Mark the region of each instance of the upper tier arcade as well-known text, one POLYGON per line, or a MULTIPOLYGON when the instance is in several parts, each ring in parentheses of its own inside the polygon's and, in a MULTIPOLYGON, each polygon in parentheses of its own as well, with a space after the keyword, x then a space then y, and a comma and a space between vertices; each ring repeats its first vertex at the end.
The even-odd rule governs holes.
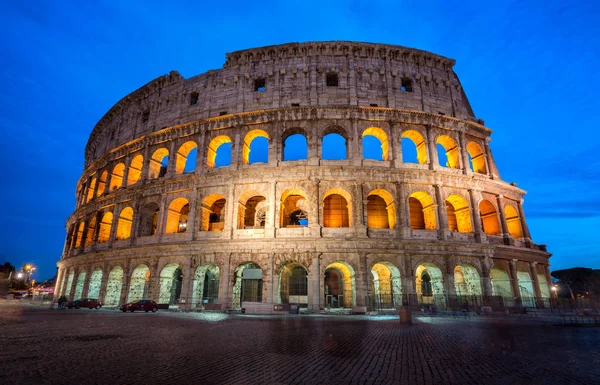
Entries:
POLYGON ((237 51, 226 55, 226 61, 222 69, 212 70, 188 79, 173 71, 150 82, 122 99, 108 111, 94 128, 85 150, 85 167, 108 151, 132 140, 167 127, 216 116, 251 111, 300 106, 358 106, 385 107, 433 113, 475 122, 475 117, 457 76, 453 71, 454 60, 420 50, 392 45, 338 41, 294 43, 237 51))

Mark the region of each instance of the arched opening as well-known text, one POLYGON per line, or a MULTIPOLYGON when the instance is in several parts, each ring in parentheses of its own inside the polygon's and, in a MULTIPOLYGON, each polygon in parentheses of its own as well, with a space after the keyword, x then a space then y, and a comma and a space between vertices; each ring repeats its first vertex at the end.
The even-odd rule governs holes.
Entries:
POLYGON ((242 164, 246 165, 256 163, 268 163, 268 142, 270 138, 267 132, 259 129, 249 131, 245 136, 242 152, 242 164))
POLYGON ((387 134, 381 128, 375 127, 369 127, 363 131, 362 137, 363 139, 363 159, 368 159, 380 161, 385 161, 389 160, 389 144, 387 134))
POLYGON ((454 267, 454 276, 455 292, 457 296, 479 296, 482 294, 480 277, 478 271, 472 266, 468 264, 460 264, 454 267))
POLYGON ((343 227, 350 227, 351 225, 350 221, 351 215, 351 196, 346 190, 339 188, 329 190, 325 195, 323 202, 323 219, 324 227, 338 228, 343 227))
POLYGON ((396 224, 396 209, 393 197, 388 191, 381 189, 370 191, 367 198, 367 211, 368 227, 375 229, 393 229, 396 224))
POLYGON ((519 239, 523 237, 522 233, 521 220, 518 213, 516 209, 510 205, 505 205, 505 212, 506 222, 509 234, 514 238, 519 239))
POLYGON ((85 222, 83 221, 82 220, 79 224, 77 232, 75 236, 75 248, 79 248, 81 246, 84 230, 85 226, 85 222))
POLYGON ((469 233, 473 231, 472 226, 470 209, 466 200, 458 195, 450 195, 445 201, 448 220, 448 226, 450 231, 465 233, 469 233))
POLYGON ((228 136, 224 135, 220 135, 211 140, 208 147, 207 162, 207 168, 215 168, 220 167, 229 166, 231 162, 231 145, 232 141, 228 136))
POLYGON ((127 302, 132 302, 143 299, 147 299, 149 290, 150 280, 150 271, 147 265, 141 264, 136 267, 133 272, 131 276, 130 283, 130 287, 127 302))
POLYGON ((238 229, 261 229, 265 227, 267 206, 265 197, 260 195, 252 195, 256 192, 246 192, 241 198, 239 202, 238 215, 238 229))
POLYGON ((63 285, 62 292, 62 294, 66 296, 67 297, 69 297, 71 293, 70 293, 72 286, 74 278, 74 271, 71 270, 68 276, 68 278, 66 284, 67 285, 63 285))
POLYGON ((422 134, 415 130, 407 130, 402 133, 401 137, 402 145, 402 161, 405 163, 410 163, 427 164, 427 146, 424 138, 422 134))
POLYGON ((349 308, 356 304, 354 296, 355 290, 355 273, 353 268, 349 265, 343 262, 333 262, 325 268, 324 281, 325 308, 349 308))
POLYGON ((123 284, 123 278, 124 274, 123 270, 120 266, 116 266, 112 268, 109 274, 107 284, 105 297, 103 302, 105 306, 115 306, 119 305, 120 297, 123 284))
POLYGON ((97 220, 96 221, 96 216, 95 216, 90 219, 88 226, 86 238, 84 244, 84 246, 88 246, 92 244, 96 228, 96 224, 97 220))
POLYGON ((192 308, 199 308, 206 304, 211 304, 218 303, 219 279, 219 269, 217 265, 210 263, 197 267, 195 272, 193 284, 193 289, 192 308))
POLYGON ((535 307, 535 293, 531 276, 529 270, 526 266, 521 266, 518 264, 517 272, 518 282, 523 306, 530 307, 535 307))
POLYGON ((290 263, 285 265, 280 269, 279 278, 279 298, 278 303, 285 304, 298 304, 305 307, 308 303, 308 273, 305 267, 297 263, 290 263))
POLYGON ((168 161, 169 151, 165 148, 158 148, 153 154, 149 162, 149 166, 148 179, 154 179, 162 177, 166 174, 168 165, 168 161))
POLYGON ((503 297, 508 299, 512 302, 513 295, 510 278, 506 270, 499 266, 494 266, 490 271, 490 276, 493 295, 503 297))
POLYGON ((483 230, 486 234, 491 235, 499 235, 501 231, 496 210, 494 205, 490 201, 486 200, 482 200, 479 205, 479 212, 482 224, 483 230))
POLYGON ((187 231, 187 225, 190 208, 188 200, 185 198, 175 198, 169 206, 167 215, 166 232, 167 234, 172 233, 183 233, 187 231))
POLYGON ((88 298, 97 299, 99 299, 100 292, 100 288, 103 274, 102 270, 100 268, 96 268, 91 274, 88 288, 88 298))
POLYGON ((172 263, 166 265, 162 270, 159 276, 160 284, 160 290, 158 303, 160 304, 177 305, 180 297, 183 277, 181 268, 178 264, 172 263))
POLYGON ((139 236, 151 236, 155 234, 157 229, 158 223, 159 207, 158 203, 154 202, 149 202, 142 207, 139 214, 140 215, 139 236))
POLYGON ((242 302, 262 302, 263 283, 262 276, 262 270, 259 265, 252 262, 248 262, 240 265, 236 268, 234 276, 235 281, 233 289, 232 305, 234 309, 238 309, 242 307, 242 302))
POLYGON ((415 274, 415 287, 419 303, 428 304, 434 304, 438 306, 445 304, 443 282, 443 275, 440 269, 434 263, 422 263, 417 268, 415 274))
POLYGON ((371 270, 371 280, 369 289, 371 302, 374 309, 382 310, 383 309, 392 309, 402 304, 401 277, 399 269, 389 262, 381 262, 374 264, 371 270))
POLYGON ((323 136, 322 141, 322 160, 347 160, 347 141, 345 137, 337 133, 330 133, 323 136))
POLYGON ((90 182, 88 189, 86 201, 86 203, 90 201, 94 196, 94 194, 96 183, 96 179, 97 178, 93 177, 90 182))
POLYGON ((116 233, 116 239, 121 240, 130 238, 131 234, 131 230, 134 212, 131 207, 125 207, 121 212, 118 219, 116 233))
POLYGON ((222 231, 224 227, 225 217, 226 200, 221 194, 211 194, 202 200, 201 211, 201 215, 202 231, 222 231))
POLYGON ((437 145, 438 158, 440 166, 456 169, 460 168, 459 157, 459 149, 454 139, 446 135, 440 135, 437 139, 436 143, 437 145))
POLYGON ((195 171, 196 166, 197 154, 197 146, 196 142, 192 141, 187 141, 179 147, 176 156, 176 161, 175 170, 176 174, 181 174, 195 171))
POLYGON ((99 197, 104 193, 106 186, 108 175, 108 171, 104 170, 101 174, 98 180, 98 185, 96 191, 96 196, 99 197))
POLYGON ((77 280, 74 294, 73 299, 74 300, 80 299, 82 296, 83 288, 85 281, 86 277, 86 273, 85 272, 81 272, 78 276, 77 280))
POLYGON ((470 163, 471 170, 476 173, 486 174, 487 172, 485 161, 485 154, 483 150, 480 145, 474 142, 469 142, 467 145, 467 150, 470 163))
POLYGON ((437 230, 436 212, 435 214, 436 207, 431 196, 425 192, 422 191, 412 192, 408 199, 409 207, 410 225, 412 230, 437 230))
POLYGON ((125 167, 124 163, 118 163, 113 169, 111 176, 110 185, 110 192, 114 191, 123 186, 123 179, 125 168, 125 167))
POLYGON ((282 195, 280 221, 281 228, 293 228, 308 227, 308 201, 304 192, 298 189, 292 189, 285 191, 282 195))
POLYGON ((137 154, 131 161, 128 174, 127 183, 128 186, 137 183, 141 179, 143 164, 143 157, 141 154, 137 154))
POLYGON ((307 138, 303 135, 298 133, 294 133, 286 137, 283 142, 283 161, 308 160, 308 151, 307 138))
POLYGON ((544 273, 541 273, 536 270, 537 277, 538 279, 538 283, 540 287, 540 291, 542 298, 549 298, 550 296, 550 291, 546 277, 544 273))
POLYGON ((112 212, 106 212, 102 217, 99 228, 98 233, 97 243, 101 243, 106 242, 110 239, 111 228, 113 220, 113 216, 112 212))

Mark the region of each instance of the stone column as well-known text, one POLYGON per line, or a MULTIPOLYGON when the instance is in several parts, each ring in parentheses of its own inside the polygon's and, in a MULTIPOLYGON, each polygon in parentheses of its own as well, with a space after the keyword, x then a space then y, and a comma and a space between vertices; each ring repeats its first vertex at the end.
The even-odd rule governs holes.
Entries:
POLYGON ((309 126, 307 132, 308 137, 307 140, 308 151, 307 152, 308 161, 308 165, 314 166, 318 166, 320 162, 320 158, 318 152, 318 144, 319 138, 317 132, 317 126, 315 120, 310 120, 309 126))
POLYGON ((197 150, 197 156, 195 170, 195 174, 199 175, 205 173, 206 163, 206 148, 205 140, 206 136, 204 132, 200 132, 196 137, 198 147, 197 150))
POLYGON ((123 277, 121 291, 118 306, 120 306, 126 303, 127 303, 129 292, 131 281, 131 269, 129 264, 126 264, 123 273, 123 277))
POLYGON ((479 191, 474 189, 469 189, 469 193, 471 204, 471 217, 473 221, 473 231, 475 235, 475 241, 482 243, 487 243, 486 236, 483 230, 481 218, 478 207, 477 202, 477 195, 479 191))
POLYGON ((434 133, 432 127, 429 125, 426 126, 427 142, 427 147, 428 151, 427 158, 429 162, 429 170, 433 170, 439 163, 437 155, 436 144, 434 140, 434 133))
POLYGON ((237 218, 233 215, 237 213, 236 202, 234 202, 234 198, 235 184, 231 183, 229 187, 226 204, 226 210, 225 215, 224 228, 222 232, 222 238, 231 239, 233 232, 234 224, 234 220, 237 218))
POLYGON ((218 300, 222 310, 224 310, 229 306, 230 302, 230 274, 231 269, 230 256, 224 260, 225 262, 221 272, 219 279, 219 300, 218 300))
POLYGON ((366 198, 363 193, 363 188, 362 184, 356 184, 353 186, 354 194, 353 211, 353 222, 352 226, 356 229, 357 236, 363 238, 367 237, 367 219, 366 202, 366 198))
POLYGON ((531 237, 525 218, 524 210, 522 205, 523 205, 524 200, 522 198, 518 203, 517 205, 520 218, 523 235, 524 240, 527 247, 531 247, 533 242, 532 243, 531 237))
POLYGON ((169 151, 168 160, 167 171, 165 177, 165 179, 169 179, 175 174, 176 162, 176 154, 177 156, 176 149, 177 151, 176 144, 176 140, 172 140, 169 144, 169 151))
POLYGON ((67 299, 72 302, 74 296, 77 282, 78 281, 79 271, 73 269, 74 275, 70 287, 67 288, 67 293, 66 291, 67 299))
POLYGON ((143 157, 142 174, 140 178, 142 184, 145 183, 148 178, 149 171, 150 165, 150 147, 147 142, 146 144, 145 142, 145 147, 143 153, 143 157))
POLYGON ((308 193, 309 204, 308 211, 308 217, 310 233, 311 237, 321 237, 321 229, 322 227, 319 208, 321 204, 319 192, 319 184, 320 182, 318 178, 309 177, 310 185, 310 190, 308 193))
POLYGON ((350 160, 350 164, 356 166, 360 166, 362 163, 362 141, 359 135, 358 130, 358 121, 355 117, 351 119, 352 131, 352 135, 351 150, 349 155, 348 153, 348 159, 350 160))
POLYGON ((489 257, 485 256, 483 261, 481 265, 482 267, 482 284, 483 294, 485 297, 489 297, 493 296, 493 290, 491 282, 489 257))
POLYGON ((514 305, 517 306, 521 306, 522 304, 521 292, 520 291, 519 282, 516 264, 517 263, 517 259, 511 259, 510 261, 510 265, 511 283, 513 291, 513 296, 517 298, 514 305))
POLYGON ((464 174, 466 175, 470 175, 473 173, 470 168, 470 163, 468 158, 468 154, 466 146, 466 140, 464 131, 459 131, 459 146, 460 152, 462 156, 462 169, 464 174))
POLYGON ((82 289, 82 297, 80 298, 84 298, 88 297, 89 287, 92 272, 91 266, 87 266, 85 270, 86 270, 86 274, 82 289))
POLYGON ((201 214, 200 205, 198 199, 198 193, 195 183, 194 185, 189 203, 190 207, 190 210, 188 218, 186 231, 191 233, 191 239, 194 240, 196 239, 197 233, 199 230, 199 217, 201 221, 201 214))
MULTIPOLYGON (((104 303, 107 287, 108 280, 110 275, 110 271, 109 267, 106 263, 102 268, 103 273, 102 275, 98 298, 100 301, 104 303)), ((122 278, 125 279, 125 277, 122 278)))
POLYGON ((507 225, 506 220, 504 209, 504 198, 502 194, 496 196, 497 203, 499 216, 500 216, 500 222, 502 230, 502 235, 504 240, 504 244, 507 245, 511 245, 511 241, 510 236, 507 225))
POLYGON ((537 274, 537 270, 536 266, 537 262, 529 262, 530 272, 531 277, 535 295, 536 308, 544 308, 543 304, 541 290, 538 277, 537 274))
POLYGON ((128 186, 128 178, 129 170, 131 163, 131 159, 130 155, 127 155, 125 158, 124 163, 125 161, 125 166, 123 176, 123 181, 122 186, 128 186))
POLYGON ((276 297, 277 287, 279 280, 279 275, 274 270, 274 253, 269 253, 268 271, 267 272, 268 281, 266 283, 266 295, 262 302, 272 303, 276 303, 276 297))
POLYGON ((168 208, 167 204, 168 196, 167 194, 162 194, 160 202, 159 213, 157 223, 157 227, 154 235, 158 235, 159 242, 162 237, 165 233, 166 224, 168 216, 168 208))
POLYGON ((411 238, 411 230, 409 221, 408 208, 408 200, 405 196, 406 192, 406 186, 404 182, 397 182, 397 192, 396 203, 397 221, 396 226, 397 234, 402 238, 411 238))
POLYGON ((183 275, 182 282, 182 286, 180 296, 179 305, 180 309, 185 310, 191 309, 192 301, 192 294, 191 285, 193 282, 193 275, 191 271, 191 258, 187 257, 184 265, 182 269, 183 275))
POLYGON ((556 292, 552 290, 553 286, 552 275, 551 277, 550 269, 548 264, 544 265, 544 271, 546 278, 546 280, 548 287, 549 292, 551 297, 556 299, 557 295, 557 293, 556 292))
POLYGON ((308 278, 308 285, 307 289, 308 301, 308 307, 311 312, 318 312, 321 306, 320 283, 320 258, 318 254, 317 256, 313 257, 311 267, 308 278))
POLYGON ((438 219, 438 238, 441 240, 448 239, 450 230, 449 228, 445 202, 443 198, 443 186, 438 184, 439 185, 434 185, 437 209, 438 219))
POLYGON ((268 211, 264 214, 266 215, 265 222, 265 228, 264 230, 265 238, 275 238, 275 226, 276 208, 278 201, 276 194, 276 181, 269 183, 269 196, 267 200, 268 204, 268 211))
POLYGON ((64 277, 65 269, 63 268, 59 268, 55 285, 55 289, 53 297, 53 302, 56 302, 60 296, 60 293, 64 284, 63 279, 64 281, 64 277))
POLYGON ((449 297, 456 297, 456 291, 454 277, 454 269, 455 263, 453 258, 446 258, 446 273, 444 276, 445 283, 446 293, 449 297))
POLYGON ((359 259, 358 270, 355 274, 355 289, 356 301, 355 301, 358 312, 366 312, 366 295, 367 287, 366 283, 367 279, 366 276, 368 273, 368 265, 366 253, 359 253, 359 259))
POLYGON ((241 144, 240 146, 241 141, 239 129, 237 129, 235 134, 233 142, 231 148, 231 152, 232 150, 231 156, 230 169, 235 170, 239 168, 239 165, 242 159, 240 155, 241 151, 241 144))

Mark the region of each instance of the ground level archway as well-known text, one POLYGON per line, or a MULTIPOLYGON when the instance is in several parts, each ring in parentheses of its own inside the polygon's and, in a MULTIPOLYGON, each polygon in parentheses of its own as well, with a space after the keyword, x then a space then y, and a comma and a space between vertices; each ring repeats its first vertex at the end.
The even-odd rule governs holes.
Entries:
POLYGON ((207 304, 211 304, 218 303, 219 279, 219 270, 218 266, 212 263, 197 266, 194 277, 193 285, 192 304, 192 308, 200 308, 207 304))
POLYGON ((355 303, 355 271, 351 266, 343 262, 335 262, 330 264, 326 267, 324 277, 325 307, 330 308, 351 308, 355 303))

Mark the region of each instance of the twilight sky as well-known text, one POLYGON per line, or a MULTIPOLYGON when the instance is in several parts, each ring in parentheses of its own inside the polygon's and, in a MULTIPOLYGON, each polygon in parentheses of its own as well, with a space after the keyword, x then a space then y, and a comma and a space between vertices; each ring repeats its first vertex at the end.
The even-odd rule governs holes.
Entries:
POLYGON ((327 40, 351 40, 395 44, 422 49, 456 59, 456 70, 476 115, 494 131, 491 146, 502 177, 527 191, 524 208, 534 242, 548 244, 553 269, 581 266, 600 268, 600 165, 597 140, 600 79, 600 1, 557 2, 549 0, 488 2, 471 2, 423 1, 353 2, 237 2, 210 3, 208 8, 197 2, 112 1, 77 2, 67 1, 4 2, 0 16, 1 57, 0 66, 0 148, 5 157, 4 176, 0 196, 3 208, 0 212, 0 262, 9 261, 19 267, 26 261, 37 265, 36 280, 53 277, 65 237, 65 221, 75 207, 75 186, 83 168, 84 148, 93 126, 119 99, 157 77, 176 69, 186 78, 223 66, 225 52, 280 43, 327 40))

